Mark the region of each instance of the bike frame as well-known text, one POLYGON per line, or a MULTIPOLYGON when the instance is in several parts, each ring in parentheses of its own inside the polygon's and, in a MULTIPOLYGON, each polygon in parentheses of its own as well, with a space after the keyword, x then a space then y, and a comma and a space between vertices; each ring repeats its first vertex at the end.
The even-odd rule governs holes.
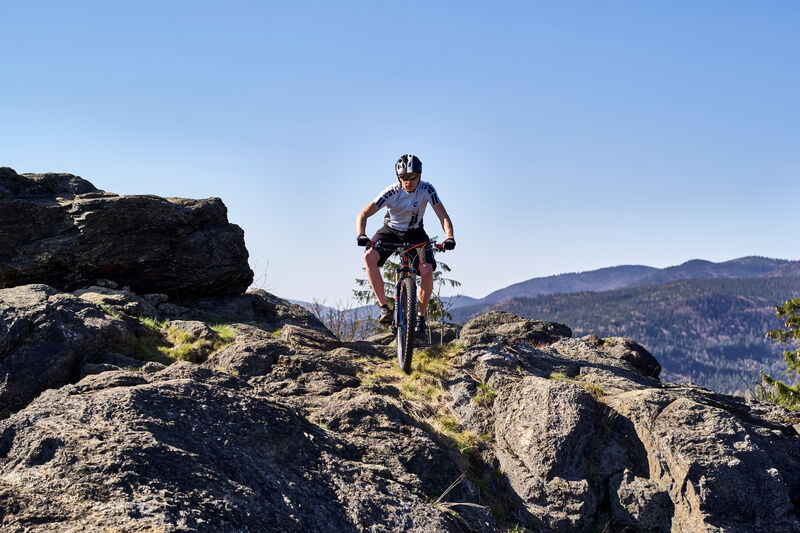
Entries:
MULTIPOLYGON (((424 247, 427 243, 410 247, 399 253, 400 257, 400 266, 396 268, 395 293, 395 297, 400 294, 400 288, 404 279, 410 277, 416 282, 417 270, 411 266, 410 256, 413 249, 417 249, 422 246, 417 252, 421 260, 424 247)), ((403 318, 404 306, 398 304, 395 299, 395 320, 394 327, 403 323, 403 318)), ((406 249, 406 243, 401 246, 406 249)))
MULTIPOLYGON (((430 246, 439 251, 443 251, 442 245, 432 241, 416 244, 405 243, 394 245, 385 245, 379 241, 370 243, 372 247, 377 249, 392 250, 400 256, 400 266, 396 268, 395 289, 395 297, 400 293, 400 287, 404 279, 410 277, 416 282, 417 270, 411 266, 410 256, 412 251, 417 250, 421 262, 424 256, 422 255, 427 247, 430 246)), ((397 305, 397 301, 395 301, 395 306, 393 329, 396 329, 397 325, 402 323, 402 306, 397 305)))

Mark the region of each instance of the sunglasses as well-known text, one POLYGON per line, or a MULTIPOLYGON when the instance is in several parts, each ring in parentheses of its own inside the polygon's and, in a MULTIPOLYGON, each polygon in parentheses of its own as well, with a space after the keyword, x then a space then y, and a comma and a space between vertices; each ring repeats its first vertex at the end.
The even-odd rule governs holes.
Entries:
POLYGON ((421 176, 418 174, 402 174, 404 175, 399 175, 398 178, 403 181, 412 181, 417 179, 421 176))

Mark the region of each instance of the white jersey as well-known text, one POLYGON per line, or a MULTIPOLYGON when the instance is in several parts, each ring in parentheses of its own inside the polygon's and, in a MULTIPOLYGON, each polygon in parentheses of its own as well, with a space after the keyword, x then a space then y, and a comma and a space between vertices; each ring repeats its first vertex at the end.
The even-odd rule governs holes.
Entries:
POLYGON ((384 189, 373 202, 380 208, 386 206, 385 224, 395 230, 404 231, 422 227, 424 212, 428 203, 433 206, 440 202, 434 187, 428 182, 420 181, 416 189, 410 193, 405 191, 399 182, 391 185, 384 189))

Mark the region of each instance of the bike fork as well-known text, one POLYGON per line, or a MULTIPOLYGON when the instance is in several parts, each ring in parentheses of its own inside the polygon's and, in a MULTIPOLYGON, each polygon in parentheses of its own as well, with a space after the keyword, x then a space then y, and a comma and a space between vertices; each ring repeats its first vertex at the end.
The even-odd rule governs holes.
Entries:
POLYGON ((400 291, 402 283, 402 279, 398 273, 396 278, 395 297, 394 314, 393 333, 396 334, 398 328, 401 323, 402 317, 401 313, 403 312, 402 307, 400 304, 400 291))

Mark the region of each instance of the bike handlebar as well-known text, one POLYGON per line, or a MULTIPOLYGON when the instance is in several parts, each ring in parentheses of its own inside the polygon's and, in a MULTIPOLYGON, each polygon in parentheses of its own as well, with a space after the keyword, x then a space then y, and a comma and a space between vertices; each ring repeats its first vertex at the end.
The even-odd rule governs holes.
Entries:
POLYGON ((440 252, 445 252, 444 244, 433 241, 429 241, 424 243, 418 243, 414 244, 410 243, 394 244, 385 244, 380 241, 371 241, 364 247, 370 247, 380 249, 398 251, 405 249, 406 252, 418 247, 424 248, 429 245, 431 246, 433 250, 440 252))

